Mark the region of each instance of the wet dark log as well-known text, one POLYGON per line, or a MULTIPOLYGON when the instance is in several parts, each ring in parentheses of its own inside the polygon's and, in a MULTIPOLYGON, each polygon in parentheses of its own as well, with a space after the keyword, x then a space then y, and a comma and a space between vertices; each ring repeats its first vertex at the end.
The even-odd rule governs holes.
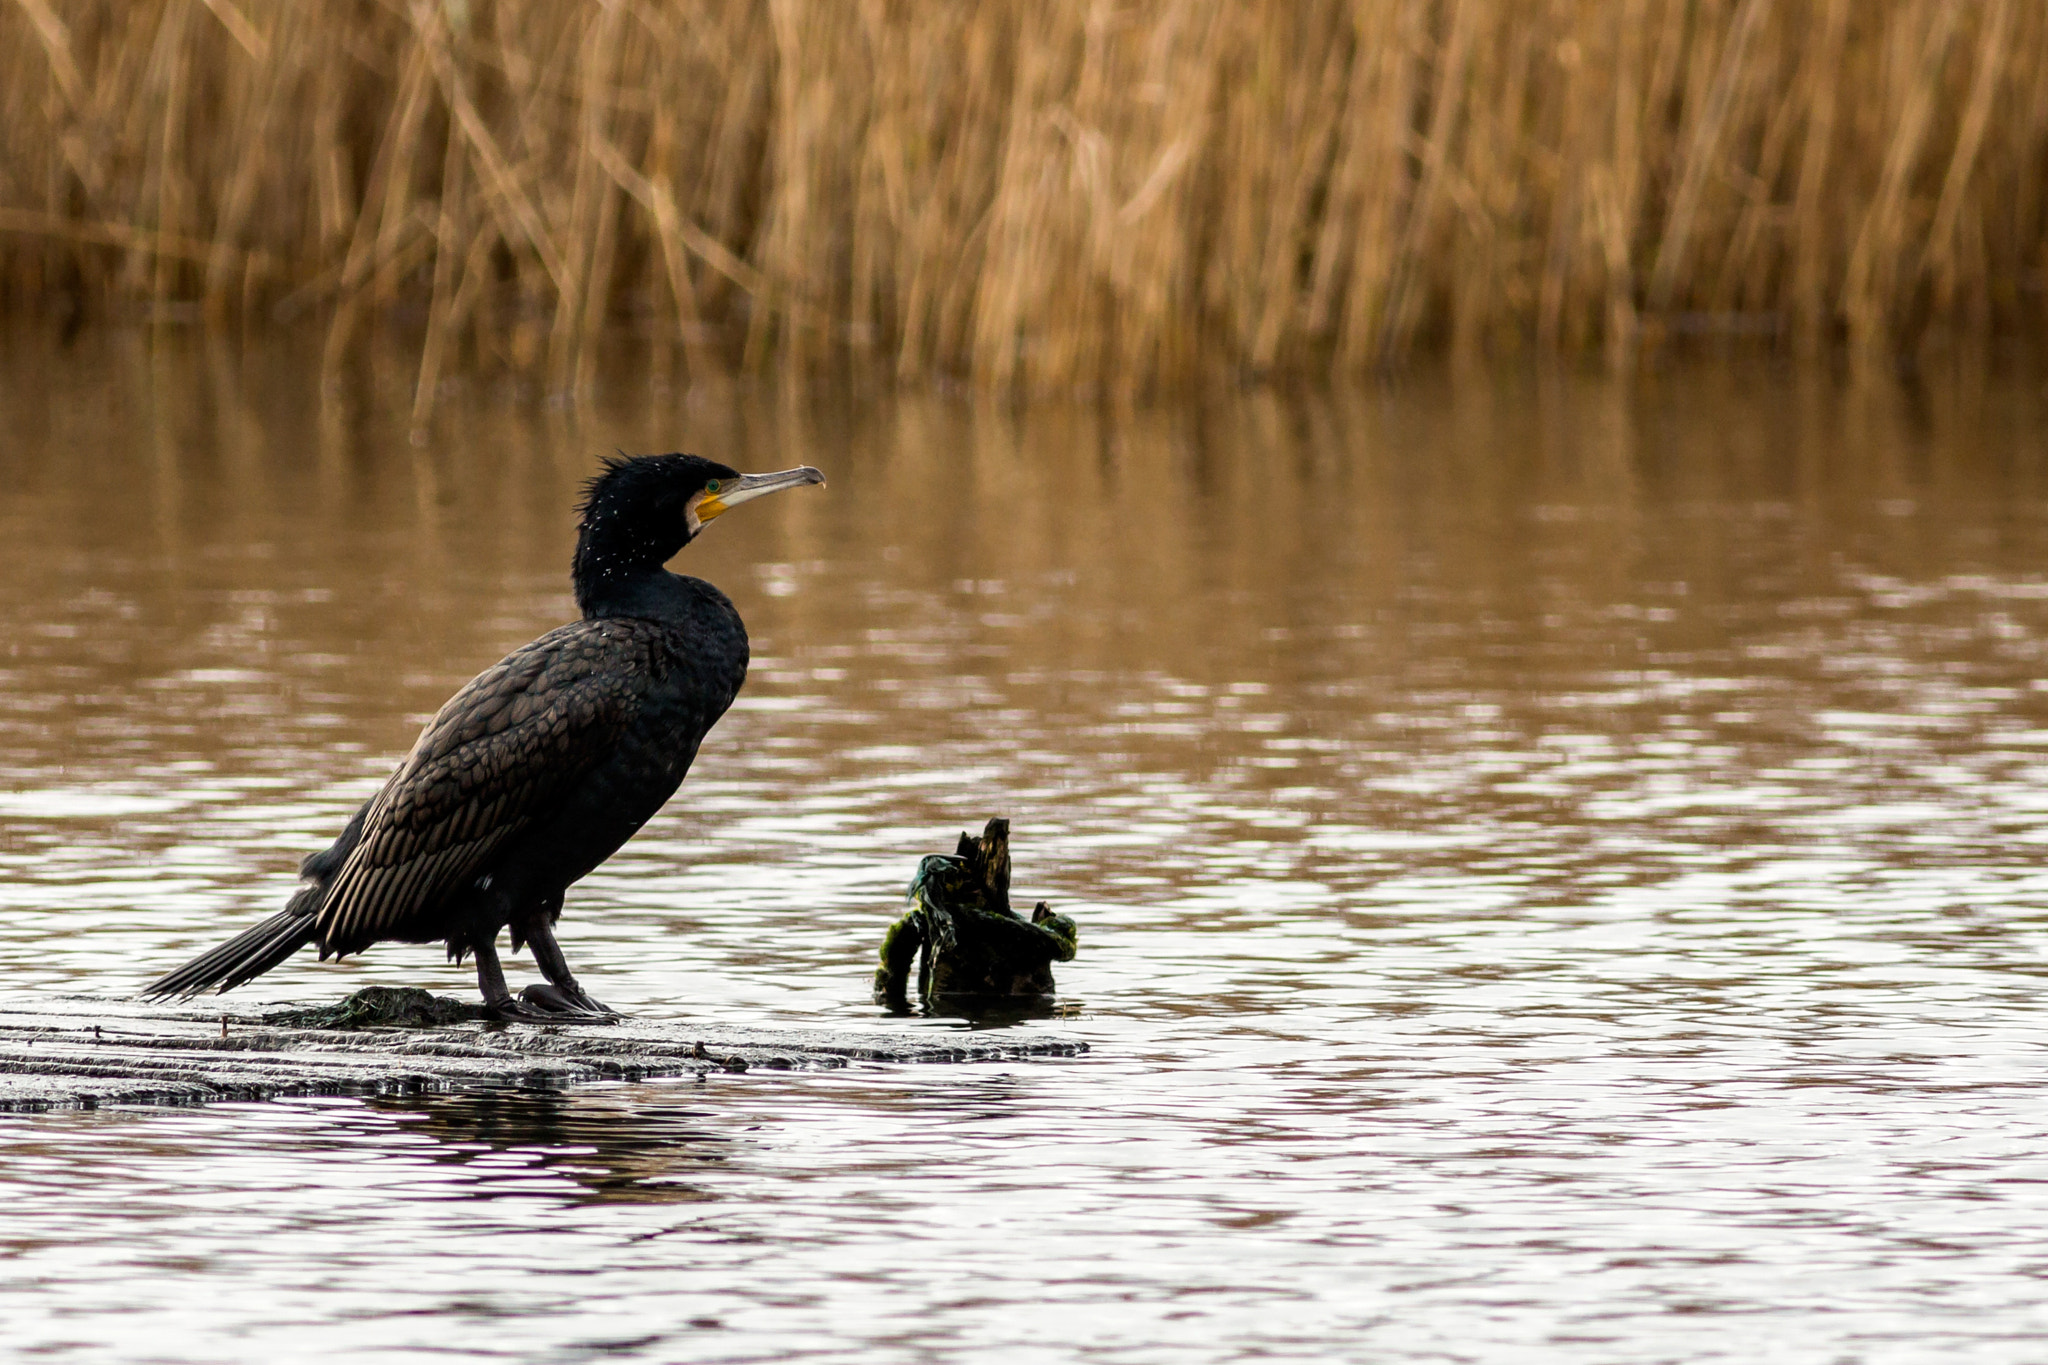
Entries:
POLYGON ((1014 1002, 1049 999, 1056 990, 1051 964, 1075 958, 1078 932, 1071 918, 1054 914, 1039 901, 1028 921, 1014 912, 1009 904, 1010 861, 1008 820, 994 817, 978 840, 962 832, 955 854, 923 858, 909 888, 911 908, 885 935, 874 983, 875 1000, 899 1012, 909 1011, 908 985, 912 960, 919 960, 918 989, 927 1011, 970 1014, 1014 1002))
POLYGON ((563 1086, 595 1080, 634 1080, 708 1072, 838 1068, 854 1061, 921 1063, 1003 1060, 1083 1052, 1086 1044, 1045 1039, 939 1039, 919 1032, 757 1029, 632 1020, 602 1029, 493 1023, 480 1019, 481 1007, 411 989, 369 988, 329 1007, 246 1014, 211 1008, 72 996, 0 997, 0 1111, 95 1108, 107 1104, 188 1104, 312 1095, 420 1093, 481 1085, 563 1086))

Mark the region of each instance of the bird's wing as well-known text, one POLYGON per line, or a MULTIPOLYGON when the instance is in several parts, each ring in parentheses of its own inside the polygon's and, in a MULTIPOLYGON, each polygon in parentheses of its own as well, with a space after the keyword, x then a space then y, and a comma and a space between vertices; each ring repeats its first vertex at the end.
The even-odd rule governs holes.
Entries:
POLYGON ((434 911, 481 873, 497 850, 559 801, 574 782, 609 754, 637 712, 652 661, 652 641, 634 622, 580 621, 542 637, 475 678, 444 705, 368 810, 360 839, 328 890, 316 925, 322 956, 355 952, 434 911))

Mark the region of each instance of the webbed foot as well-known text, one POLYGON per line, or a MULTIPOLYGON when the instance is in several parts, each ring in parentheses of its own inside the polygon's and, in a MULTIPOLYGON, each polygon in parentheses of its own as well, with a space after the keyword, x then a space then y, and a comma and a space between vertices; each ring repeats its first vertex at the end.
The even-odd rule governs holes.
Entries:
POLYGON ((623 1016, 578 991, 573 994, 551 984, 537 983, 527 987, 516 997, 508 996, 498 1001, 486 1003, 493 1017, 502 1021, 542 1024, 608 1024, 618 1022, 623 1016))
POLYGON ((563 986, 551 983, 535 983, 522 990, 520 1001, 527 1006, 544 1012, 554 1019, 577 1022, 616 1022, 622 1017, 618 1012, 600 1003, 576 986, 563 986))

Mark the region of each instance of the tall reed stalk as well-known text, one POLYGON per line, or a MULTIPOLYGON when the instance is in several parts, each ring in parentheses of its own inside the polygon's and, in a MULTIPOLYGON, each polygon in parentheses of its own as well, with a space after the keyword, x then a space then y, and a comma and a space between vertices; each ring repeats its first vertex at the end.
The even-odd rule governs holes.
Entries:
POLYGON ((2025 0, 1155 0, 917 4, 901 0, 470 0, 0 0, 0 297, 17 310, 54 297, 87 314, 193 312, 213 324, 318 317, 336 355, 377 318, 417 329, 421 411, 450 367, 482 361, 538 370, 560 385, 588 378, 595 336, 625 323, 670 354, 810 371, 856 363, 1030 390, 1149 389, 1223 370, 1358 373, 1428 346, 1462 354, 1603 349, 1618 357, 1678 331, 1756 331, 1881 357, 1935 334, 1977 337, 2039 325, 2048 238, 2048 6, 2025 0))

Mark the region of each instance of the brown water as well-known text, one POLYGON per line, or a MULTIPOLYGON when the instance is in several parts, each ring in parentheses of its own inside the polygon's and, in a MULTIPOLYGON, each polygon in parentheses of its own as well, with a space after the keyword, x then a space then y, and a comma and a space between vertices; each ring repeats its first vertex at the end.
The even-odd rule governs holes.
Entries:
MULTIPOLYGON (((0 968, 11 988, 123 993, 271 908, 453 687, 571 611, 565 576, 576 487, 604 451, 690 448, 754 470, 817 463, 832 480, 726 517, 677 562, 729 590, 755 636, 754 675, 671 808, 571 896, 563 942, 597 995, 642 1016, 948 1029, 955 1021, 883 1019, 865 997, 874 948, 917 858, 997 812, 1014 819, 1020 890, 1077 918, 1083 953, 1059 975, 1076 1015, 1017 1025, 1088 1040, 1083 1059, 427 1098, 0 1119, 0 1354, 82 1360, 267 1361, 279 1359, 1161 1361, 1273 1358, 1557 1362, 2035 1360, 2048 1320, 2047 870, 2048 406, 2034 380, 1977 376, 1872 392, 1752 366, 1678 368, 1640 380, 1415 377, 1355 394, 1217 394, 1175 411, 1068 410, 782 394, 711 382, 665 391, 622 369, 597 403, 571 408, 487 385, 453 391, 428 442, 408 442, 403 371, 320 378, 301 356, 103 337, 61 356, 17 340, 0 360, 0 968)), ((303 959, 249 987, 247 1000, 327 1000, 370 981, 471 989, 432 949, 388 946, 342 968, 303 959)))

